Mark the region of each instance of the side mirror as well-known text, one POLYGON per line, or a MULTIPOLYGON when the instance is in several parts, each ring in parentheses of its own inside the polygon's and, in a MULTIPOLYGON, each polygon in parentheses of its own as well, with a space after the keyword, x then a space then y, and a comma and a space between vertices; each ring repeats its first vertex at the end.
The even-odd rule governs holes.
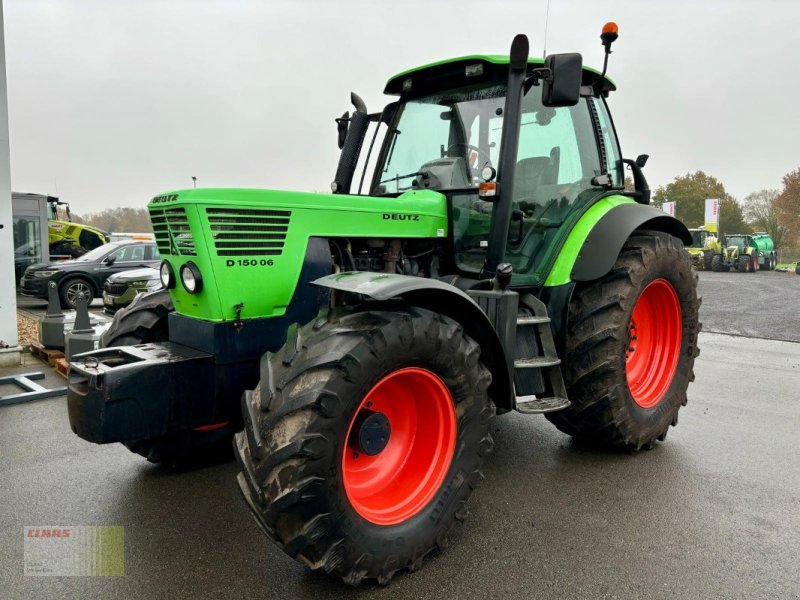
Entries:
POLYGON ((104 261, 107 266, 109 266, 113 265, 116 260, 116 255, 111 254, 104 261))
POLYGON ((566 53, 546 56, 544 67, 550 71, 549 76, 544 77, 542 97, 543 105, 549 107, 563 107, 574 106, 579 102, 582 76, 582 56, 578 53, 566 53))
POLYGON ((346 111, 340 118, 336 119, 338 136, 338 144, 339 150, 343 148, 347 133, 348 129, 349 121, 349 111, 346 111))

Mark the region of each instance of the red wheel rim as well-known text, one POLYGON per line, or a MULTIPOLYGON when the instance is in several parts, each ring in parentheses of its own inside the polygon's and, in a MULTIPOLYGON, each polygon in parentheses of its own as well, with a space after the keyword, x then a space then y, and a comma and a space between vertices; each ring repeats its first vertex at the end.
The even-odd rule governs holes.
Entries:
POLYGON ((429 502, 440 488, 449 468, 454 452, 457 428, 454 404, 448 388, 438 376, 423 368, 404 368, 391 373, 379 381, 367 394, 349 424, 342 462, 343 483, 347 497, 354 509, 366 520, 379 525, 392 525, 400 523, 419 513, 429 502), (380 452, 371 456, 360 450, 357 428, 366 416, 381 412, 388 420, 390 431, 386 445, 380 452))
POLYGON ((626 353, 626 373, 629 390, 636 404, 644 408, 651 408, 661 401, 673 380, 677 367, 680 352, 682 333, 682 322, 680 306, 676 292, 670 283, 663 279, 656 279, 647 285, 639 297, 633 311, 629 327, 629 341, 626 353))

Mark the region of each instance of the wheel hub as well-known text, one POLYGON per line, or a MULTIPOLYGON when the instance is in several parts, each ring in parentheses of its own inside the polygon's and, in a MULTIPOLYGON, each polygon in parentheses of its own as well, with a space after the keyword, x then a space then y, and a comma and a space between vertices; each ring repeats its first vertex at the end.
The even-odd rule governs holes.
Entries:
POLYGON ((383 451, 389 442, 391 431, 390 423, 385 413, 372 411, 368 409, 363 409, 358 416, 358 421, 353 425, 357 433, 356 446, 360 452, 369 456, 373 456, 378 454, 383 451))

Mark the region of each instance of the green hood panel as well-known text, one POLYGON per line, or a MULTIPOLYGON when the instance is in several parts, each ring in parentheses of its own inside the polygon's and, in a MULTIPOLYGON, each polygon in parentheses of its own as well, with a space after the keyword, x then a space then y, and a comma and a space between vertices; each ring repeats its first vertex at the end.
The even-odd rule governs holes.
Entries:
POLYGON ((294 295, 309 237, 387 238, 444 238, 448 235, 446 197, 430 190, 409 191, 396 198, 340 195, 249 189, 208 188, 171 191, 152 198, 149 207, 159 249, 180 280, 180 267, 190 261, 196 264, 203 278, 203 289, 197 294, 189 294, 179 280, 171 294, 177 313, 209 321, 226 321, 236 319, 235 305, 242 303, 241 319, 282 315, 294 295))

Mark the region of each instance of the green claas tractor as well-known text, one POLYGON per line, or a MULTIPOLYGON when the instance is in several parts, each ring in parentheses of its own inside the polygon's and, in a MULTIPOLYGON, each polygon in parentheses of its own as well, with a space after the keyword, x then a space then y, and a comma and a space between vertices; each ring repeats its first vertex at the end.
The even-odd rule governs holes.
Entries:
POLYGON ((59 198, 48 196, 48 236, 49 252, 51 256, 67 256, 76 258, 95 248, 108 243, 110 234, 97 228, 82 224, 72 222, 69 206, 69 203, 60 201, 59 198), (66 220, 62 220, 58 213, 58 206, 64 207, 66 220))
MULTIPOLYGON (((605 99, 616 86, 601 72, 583 67, 579 53, 529 59, 527 37, 518 35, 507 56, 466 56, 409 70, 389 79, 384 92, 397 98, 374 114, 353 94, 354 112, 338 119, 341 154, 331 194, 248 189, 189 189, 158 194, 149 205, 166 290, 141 296, 116 316, 102 349, 75 357, 70 366, 68 408, 71 425, 76 434, 95 443, 119 442, 154 461, 174 462, 234 442, 242 494, 264 533, 291 557, 354 585, 365 579, 386 583, 397 571, 418 569, 426 555, 447 543, 452 526, 466 517, 468 497, 482 479, 482 464, 493 448, 493 417, 506 413, 543 414, 563 432, 590 443, 630 450, 649 449, 675 425, 692 377, 699 332, 696 279, 684 246, 693 240, 683 223, 649 206, 650 193, 642 169, 647 158, 623 159, 605 99), (636 191, 625 192, 623 168, 631 168, 636 191)), ((607 58, 617 27, 609 23, 602 36, 607 58)))
POLYGON ((713 256, 722 253, 722 247, 717 237, 715 232, 707 230, 704 226, 694 229, 689 229, 692 239, 692 243, 686 248, 692 260, 692 264, 696 269, 705 270, 712 270, 713 256))
POLYGON ((778 262, 777 253, 772 239, 768 234, 760 232, 755 234, 733 234, 724 236, 724 245, 720 248, 719 253, 714 254, 712 261, 712 270, 717 271, 735 270, 739 272, 753 273, 759 270, 774 270, 778 262))

